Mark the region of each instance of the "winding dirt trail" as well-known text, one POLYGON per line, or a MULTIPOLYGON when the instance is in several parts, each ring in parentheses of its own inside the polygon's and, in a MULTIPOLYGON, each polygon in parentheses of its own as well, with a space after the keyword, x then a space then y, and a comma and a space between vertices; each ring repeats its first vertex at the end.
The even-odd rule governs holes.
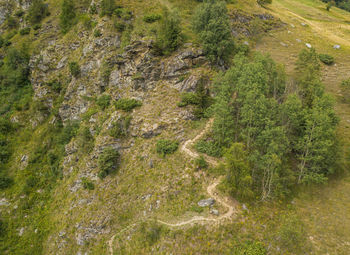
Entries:
MULTIPOLYGON (((206 189, 210 197, 215 199, 216 203, 220 204, 227 209, 225 213, 219 216, 212 216, 208 217, 200 216, 195 216, 188 220, 179 221, 175 223, 166 222, 158 219, 156 221, 161 224, 165 225, 169 227, 180 227, 197 223, 201 224, 212 223, 219 223, 224 220, 230 218, 238 212, 238 203, 235 201, 227 197, 223 198, 219 196, 217 192, 215 191, 218 184, 220 184, 223 178, 223 175, 213 181, 206 189)), ((202 132, 192 139, 188 140, 181 147, 181 151, 185 153, 188 157, 193 158, 197 158, 201 156, 195 151, 191 149, 193 145, 209 131, 213 123, 213 119, 210 119, 206 125, 202 132)), ((136 226, 143 221, 138 221, 128 226, 112 236, 108 242, 109 252, 112 255, 114 250, 113 247, 114 241, 117 236, 136 226)), ((216 160, 206 155, 204 157, 208 163, 214 166, 218 164, 216 160)))

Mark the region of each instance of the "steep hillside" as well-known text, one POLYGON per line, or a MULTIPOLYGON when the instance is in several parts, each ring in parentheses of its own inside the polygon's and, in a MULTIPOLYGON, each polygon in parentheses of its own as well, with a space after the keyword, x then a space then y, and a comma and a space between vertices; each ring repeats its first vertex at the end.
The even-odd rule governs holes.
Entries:
MULTIPOLYGON (((254 0, 227 1, 229 36, 234 38, 235 47, 219 45, 213 50, 203 41, 211 34, 202 37, 196 31, 193 16, 201 1, 189 0, 135 0, 15 1, 7 0, 0 3, 1 61, 0 118, 0 254, 348 254, 350 247, 350 205, 348 169, 350 106, 340 82, 349 78, 350 58, 350 13, 334 7, 328 12, 323 2, 316 0, 273 0, 272 4, 261 6, 254 0), (336 132, 340 153, 334 153, 334 164, 320 184, 300 185, 295 173, 285 176, 298 167, 295 151, 286 149, 283 160, 276 160, 284 171, 275 187, 275 191, 267 194, 248 178, 254 194, 247 199, 237 196, 242 192, 228 188, 228 148, 200 147, 200 142, 214 145, 217 114, 210 105, 218 101, 218 85, 226 84, 224 79, 230 77, 230 67, 252 70, 270 69, 256 79, 283 84, 279 97, 271 95, 271 108, 282 109, 288 90, 297 87, 299 73, 295 70, 300 50, 314 48, 317 52, 332 55, 336 62, 332 65, 321 65, 321 77, 327 92, 335 97, 335 111, 340 120, 336 132), (267 53, 284 68, 260 56, 256 64, 238 63, 254 61, 255 52, 267 53), (35 4, 39 6, 41 15, 31 15, 35 4), (64 2, 67 16, 62 17, 64 2)), ((233 100, 240 99, 238 92, 226 95, 233 100)), ((242 163, 247 153, 243 153, 233 161, 242 163)), ((249 76, 236 81, 249 84, 249 76)))

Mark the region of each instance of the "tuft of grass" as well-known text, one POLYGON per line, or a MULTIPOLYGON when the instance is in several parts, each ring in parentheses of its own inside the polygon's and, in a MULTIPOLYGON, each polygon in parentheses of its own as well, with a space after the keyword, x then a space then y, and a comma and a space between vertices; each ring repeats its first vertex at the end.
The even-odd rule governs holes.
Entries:
POLYGON ((319 57, 320 61, 327 65, 331 65, 334 64, 334 57, 327 54, 319 54, 319 57))
POLYGON ((98 164, 100 171, 98 175, 101 179, 105 178, 105 177, 113 172, 115 172, 119 167, 120 155, 118 151, 111 147, 106 147, 100 155, 98 159, 98 164))
POLYGON ((138 100, 134 99, 122 98, 124 99, 120 99, 114 103, 116 109, 118 110, 122 110, 128 112, 132 111, 134 108, 142 106, 142 103, 138 100))
POLYGON ((164 139, 162 139, 157 141, 156 148, 157 153, 162 155, 163 156, 174 153, 178 148, 179 144, 177 141, 175 141, 164 139))
POLYGON ((161 16, 163 15, 159 14, 154 13, 156 14, 151 14, 145 15, 143 19, 145 21, 143 22, 149 23, 153 23, 161 19, 163 17, 161 16))

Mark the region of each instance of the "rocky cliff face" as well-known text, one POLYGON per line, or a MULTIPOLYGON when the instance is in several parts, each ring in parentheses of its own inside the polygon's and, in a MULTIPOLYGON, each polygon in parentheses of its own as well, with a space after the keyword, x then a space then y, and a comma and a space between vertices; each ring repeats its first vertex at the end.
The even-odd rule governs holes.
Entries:
MULTIPOLYGON (((122 157, 129 158, 137 142, 140 146, 140 139, 151 139, 164 133, 173 133, 178 141, 184 140, 184 123, 194 118, 190 109, 176 107, 180 93, 194 91, 200 80, 208 69, 208 65, 202 51, 191 44, 186 44, 184 48, 166 58, 155 55, 152 49, 153 42, 140 40, 132 42, 121 50, 120 35, 107 32, 100 23, 98 27, 103 31, 99 39, 82 32, 77 40, 66 43, 57 38, 51 39, 47 42, 47 47, 42 48, 38 54, 33 55, 30 61, 31 77, 35 99, 42 101, 50 108, 54 108, 54 102, 57 96, 48 84, 59 77, 70 77, 62 80, 65 84, 65 93, 59 108, 59 116, 65 124, 71 121, 84 121, 83 117, 96 106, 91 98, 96 98, 103 94, 109 94, 113 101, 123 98, 134 98, 143 102, 142 107, 131 113, 130 137, 126 139, 116 139, 109 136, 108 131, 114 122, 122 117, 122 113, 111 106, 102 112, 97 111, 90 115, 86 123, 95 141, 94 147, 88 155, 79 153, 77 141, 73 139, 66 147, 66 155, 63 162, 64 183, 61 187, 60 194, 66 194, 59 203, 68 208, 61 217, 63 222, 69 222, 50 236, 47 245, 49 251, 58 254, 65 254, 73 249, 86 250, 88 243, 109 234, 112 218, 111 214, 114 209, 109 202, 100 203, 96 193, 92 195, 83 190, 82 178, 88 178, 96 183, 98 191, 108 194, 113 186, 110 179, 101 180, 97 177, 98 171, 97 163, 98 155, 107 147, 112 147, 120 151, 122 157), (81 71, 78 77, 71 76, 68 69, 68 63, 74 60, 79 63, 81 71), (76 219, 82 211, 86 214, 83 219, 76 219), (98 217, 96 212, 103 212, 98 217), (91 208, 100 207, 97 211, 91 208), (168 94, 168 100, 164 93, 168 94)), ((149 144, 141 156, 149 158, 148 154, 150 149, 149 144)), ((145 145, 149 142, 141 142, 145 145)), ((33 124, 37 125, 39 120, 33 124)))

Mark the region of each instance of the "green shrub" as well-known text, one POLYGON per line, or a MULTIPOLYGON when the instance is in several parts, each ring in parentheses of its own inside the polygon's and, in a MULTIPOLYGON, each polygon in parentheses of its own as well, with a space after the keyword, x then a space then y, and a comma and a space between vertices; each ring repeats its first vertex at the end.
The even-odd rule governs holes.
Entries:
POLYGON ((13 179, 10 178, 5 176, 0 176, 0 190, 3 190, 8 188, 12 186, 14 182, 13 179))
POLYGON ((7 138, 4 135, 0 134, 0 164, 2 164, 6 163, 9 159, 11 155, 9 146, 7 138))
POLYGON ((94 37, 101 37, 102 35, 101 30, 99 29, 95 29, 94 32, 94 37))
POLYGON ((9 119, 2 117, 0 117, 0 134, 6 134, 10 133, 13 129, 13 125, 11 121, 9 121, 9 119))
POLYGON ((97 14, 98 13, 96 4, 94 3, 93 3, 90 8, 89 11, 90 14, 93 15, 97 14))
POLYGON ((199 83, 196 88, 196 92, 194 93, 185 93, 181 95, 181 100, 178 104, 179 107, 184 107, 188 105, 194 105, 196 106, 193 113, 196 118, 202 118, 204 115, 206 109, 211 105, 212 101, 212 100, 209 93, 209 89, 205 88, 205 79, 201 78, 199 83))
POLYGON ((53 80, 47 83, 47 86, 51 88, 54 92, 59 93, 61 92, 62 88, 62 84, 56 79, 53 80))
POLYGON ((271 4, 272 2, 272 0, 257 0, 257 3, 261 6, 263 6, 267 4, 271 4))
POLYGON ((144 16, 143 20, 147 23, 152 23, 161 19, 162 17, 162 15, 160 14, 150 14, 145 16, 144 16))
POLYGON ((6 235, 7 231, 7 224, 3 221, 5 220, 0 219, 0 236, 1 240, 3 236, 4 237, 6 235))
POLYGON ((349 103, 350 101, 350 78, 347 79, 343 81, 342 82, 340 88, 341 86, 341 91, 343 98, 344 102, 349 103))
POLYGON ((61 7, 60 22, 60 27, 63 34, 67 33, 70 29, 76 22, 76 15, 74 1, 68 0, 63 0, 61 7))
POLYGON ((31 107, 33 112, 37 112, 41 113, 45 115, 48 115, 50 112, 50 110, 46 102, 42 99, 37 99, 39 100, 34 100, 31 105, 31 107))
POLYGON ((125 31, 126 27, 126 24, 124 22, 120 21, 116 21, 114 24, 114 25, 118 32, 121 32, 125 31))
POLYGON ((327 54, 319 54, 319 57, 320 61, 327 65, 331 65, 334 64, 334 57, 331 56, 327 54))
POLYGON ((203 156, 198 157, 200 158, 196 158, 195 162, 195 166, 197 170, 201 170, 206 169, 208 168, 208 164, 203 156))
POLYGON ((102 0, 101 5, 101 16, 107 15, 108 16, 112 16, 112 15, 114 11, 117 7, 115 3, 115 0, 102 0))
POLYGON ((132 117, 131 116, 127 116, 119 119, 119 120, 112 123, 112 127, 109 131, 109 135, 113 137, 114 138, 121 138, 127 136, 128 132, 128 131, 132 117))
POLYGON ((41 25, 39 24, 35 24, 33 27, 34 30, 38 30, 41 29, 41 25))
POLYGON ((204 210, 204 208, 199 206, 196 204, 195 204, 191 206, 190 209, 192 211, 198 213, 202 213, 204 210))
POLYGON ((175 141, 164 139, 162 139, 157 141, 156 148, 157 153, 162 155, 165 156, 165 155, 174 153, 178 148, 179 144, 177 141, 175 141))
POLYGON ((241 255, 266 255, 267 253, 265 246, 260 242, 250 241, 248 241, 236 248, 234 254, 241 255))
POLYGON ((31 24, 36 24, 41 22, 45 17, 49 15, 48 6, 49 5, 45 4, 43 0, 33 0, 31 5, 28 11, 28 19, 31 24))
POLYGON ((6 20, 6 24, 9 29, 14 29, 18 27, 18 21, 15 17, 9 16, 8 16, 6 20))
POLYGON ((195 144, 195 149, 199 152, 204 153, 210 156, 215 157, 221 157, 222 155, 222 150, 219 145, 218 145, 211 141, 207 141, 201 140, 195 144))
POLYGON ((121 18, 122 18, 124 11, 125 10, 121 7, 119 7, 115 9, 114 14, 116 17, 121 18))
POLYGON ((85 29, 90 30, 91 30, 93 26, 93 22, 90 16, 86 14, 85 15, 81 15, 80 18, 79 18, 85 28, 85 29))
POLYGON ((29 84, 29 75, 30 71, 29 66, 29 56, 24 48, 20 51, 14 48, 10 48, 7 52, 7 55, 4 61, 4 64, 0 70, 1 76, 0 82, 5 86, 25 87, 25 85, 29 84))
POLYGON ((105 177, 118 169, 119 165, 120 155, 118 151, 111 147, 106 147, 100 155, 98 159, 98 165, 100 170, 99 175, 101 179, 105 178, 105 177))
POLYGON ((144 239, 148 244, 150 246, 154 245, 160 238, 162 231, 162 226, 155 221, 153 221, 149 223, 142 223, 140 232, 141 232, 144 238, 144 239))
POLYGON ((139 107, 143 104, 141 102, 135 99, 131 99, 123 98, 124 99, 120 99, 114 103, 115 107, 117 110, 121 110, 129 112, 135 108, 138 107, 139 107))
POLYGON ((15 16, 20 17, 21 17, 26 13, 22 10, 18 10, 15 14, 15 16))
POLYGON ((64 145, 68 144, 71 140, 72 138, 76 136, 79 128, 79 123, 77 122, 68 122, 63 128, 59 135, 57 139, 59 144, 64 145))
POLYGON ((77 77, 80 75, 80 67, 78 63, 76 62, 70 62, 69 65, 69 69, 72 76, 77 77))
POLYGON ((178 49, 183 42, 183 38, 180 18, 178 14, 174 12, 169 13, 166 9, 163 14, 163 18, 161 21, 160 27, 158 31, 157 37, 154 45, 154 49, 157 54, 163 55, 167 55, 178 49))
POLYGON ((181 95, 181 102, 179 103, 178 104, 179 107, 183 107, 189 105, 199 105, 200 103, 200 98, 197 94, 193 93, 185 93, 181 95))
POLYGON ((101 72, 101 76, 103 83, 104 81, 104 83, 106 87, 109 83, 111 73, 112 69, 110 65, 107 61, 104 61, 102 65, 101 72))
POLYGON ((88 179, 85 177, 84 176, 81 180, 82 182, 83 188, 89 190, 94 190, 95 187, 93 182, 92 182, 88 179))
POLYGON ((93 150, 94 146, 94 138, 91 133, 89 127, 85 126, 81 128, 77 134, 77 142, 80 152, 85 153, 85 154, 90 152, 93 150))
POLYGON ((29 27, 25 27, 27 28, 24 28, 19 31, 20 35, 23 35, 21 36, 26 35, 30 34, 31 28, 29 27))
POLYGON ((104 94, 106 95, 102 95, 97 99, 96 104, 101 108, 99 109, 104 110, 109 107, 111 98, 110 95, 108 95, 104 94))

